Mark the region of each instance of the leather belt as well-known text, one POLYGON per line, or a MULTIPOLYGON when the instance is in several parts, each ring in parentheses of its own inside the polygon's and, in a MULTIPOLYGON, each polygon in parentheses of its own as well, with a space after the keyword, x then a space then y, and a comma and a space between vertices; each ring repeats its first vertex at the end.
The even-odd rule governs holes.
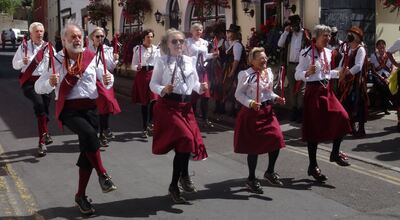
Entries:
POLYGON ((191 95, 179 94, 173 93, 169 93, 171 94, 167 94, 162 97, 169 100, 171 100, 179 102, 190 102, 191 100, 191 95))

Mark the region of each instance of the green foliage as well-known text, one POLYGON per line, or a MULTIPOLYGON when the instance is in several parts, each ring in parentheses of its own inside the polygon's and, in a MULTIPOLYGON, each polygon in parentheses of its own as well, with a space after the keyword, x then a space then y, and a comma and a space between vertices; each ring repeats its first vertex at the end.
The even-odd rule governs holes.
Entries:
POLYGON ((0 13, 2 13, 13 14, 13 13, 17 7, 21 5, 21 1, 19 0, 0 0, 0 13))

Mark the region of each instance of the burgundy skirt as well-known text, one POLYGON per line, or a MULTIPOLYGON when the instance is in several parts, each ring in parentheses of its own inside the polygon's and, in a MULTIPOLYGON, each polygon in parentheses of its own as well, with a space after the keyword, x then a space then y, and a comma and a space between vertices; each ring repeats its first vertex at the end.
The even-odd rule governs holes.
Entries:
POLYGON ((333 140, 342 137, 351 132, 351 127, 349 117, 346 111, 333 92, 329 84, 325 87, 318 82, 314 83, 307 83, 304 98, 304 117, 302 131, 303 140, 309 142, 321 142, 333 140))
MULTIPOLYGON (((209 98, 211 97, 210 91, 211 90, 207 89, 201 95, 194 91, 192 93, 191 98, 191 102, 195 104, 200 97, 209 98)), ((201 73, 198 73, 198 75, 200 83, 206 82, 209 83, 208 77, 208 73, 209 72, 205 71, 201 73)))
POLYGON ((190 102, 178 102, 164 98, 160 98, 156 103, 154 107, 154 114, 153 118, 154 124, 154 132, 153 137, 152 152, 158 155, 167 153, 173 149, 177 152, 182 153, 191 153, 194 160, 202 160, 208 157, 202 137, 193 112, 192 107, 190 102))
POLYGON ((121 110, 118 102, 115 97, 114 90, 113 88, 109 89, 104 88, 104 87, 98 80, 96 84, 97 86, 98 94, 98 98, 96 99, 96 103, 98 110, 99 114, 117 114, 121 112, 121 110))
POLYGON ((284 141, 283 135, 278 121, 272 109, 272 105, 267 105, 256 111, 247 107, 243 106, 238 114, 236 121, 234 136, 234 153, 253 154, 262 154, 275 151, 285 146, 284 141))
POLYGON ((148 105, 151 101, 156 100, 158 96, 151 91, 149 87, 149 85, 152 75, 153 70, 151 70, 147 71, 143 69, 143 70, 137 72, 135 78, 133 82, 132 93, 132 102, 134 103, 138 103, 144 105, 148 105))

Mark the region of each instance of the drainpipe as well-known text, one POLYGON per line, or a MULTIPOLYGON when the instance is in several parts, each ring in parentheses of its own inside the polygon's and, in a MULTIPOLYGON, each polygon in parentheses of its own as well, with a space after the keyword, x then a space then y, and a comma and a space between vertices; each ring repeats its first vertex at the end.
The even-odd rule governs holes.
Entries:
POLYGON ((237 11, 236 0, 232 0, 232 24, 236 24, 237 22, 236 23, 237 17, 237 11))
POLYGON ((115 34, 114 19, 114 0, 111 0, 112 15, 112 20, 111 18, 112 24, 112 36, 116 35, 115 34))
POLYGON ((61 26, 60 23, 61 25, 60 11, 61 11, 60 8, 60 0, 57 0, 57 21, 58 19, 57 23, 58 21, 57 27, 58 25, 58 29, 59 33, 61 31, 60 26, 61 26))

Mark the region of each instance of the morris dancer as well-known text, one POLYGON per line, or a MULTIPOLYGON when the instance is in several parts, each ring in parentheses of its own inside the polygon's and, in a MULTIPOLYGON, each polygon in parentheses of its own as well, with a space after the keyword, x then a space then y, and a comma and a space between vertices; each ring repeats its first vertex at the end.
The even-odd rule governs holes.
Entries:
POLYGON ((272 109, 272 103, 285 104, 285 99, 279 96, 273 92, 273 81, 274 77, 270 68, 267 68, 267 58, 264 48, 254 47, 249 54, 248 61, 251 66, 249 69, 239 72, 237 88, 235 94, 236 99, 243 105, 237 116, 234 137, 234 149, 235 153, 241 153, 248 154, 247 159, 249 172, 249 176, 247 180, 246 185, 251 191, 258 194, 262 194, 263 192, 260 182, 256 179, 255 172, 257 164, 258 156, 260 154, 268 153, 269 157, 269 162, 268 169, 264 172, 264 177, 271 185, 283 185, 274 169, 280 150, 284 145, 283 135, 278 121, 272 109))
POLYGON ((132 97, 132 102, 135 103, 141 104, 141 109, 143 125, 143 132, 142 137, 146 138, 152 133, 153 127, 152 121, 153 117, 153 110, 154 102, 157 98, 157 95, 150 90, 149 85, 153 71, 156 58, 160 56, 159 50, 156 46, 152 44, 154 37, 154 32, 151 28, 143 31, 142 40, 143 38, 143 44, 137 46, 133 49, 132 68, 137 73, 133 82, 132 97))
POLYGON ((343 57, 339 65, 340 70, 339 75, 339 94, 340 100, 349 115, 353 133, 355 137, 365 136, 365 122, 367 121, 368 113, 368 97, 366 89, 366 73, 367 69, 366 62, 366 51, 362 43, 363 37, 363 32, 358 26, 354 26, 348 30, 347 41, 341 48, 339 52, 343 53, 343 57), (356 128, 355 123, 358 122, 358 129, 356 128))
MULTIPOLYGON (((185 55, 192 56, 196 57, 196 67, 197 73, 199 77, 200 82, 207 82, 208 84, 210 78, 205 66, 207 61, 218 56, 218 51, 212 53, 208 53, 208 41, 201 38, 203 31, 203 25, 199 23, 194 23, 191 27, 191 31, 192 37, 186 40, 186 46, 187 50, 185 55)), ((200 97, 200 104, 201 116, 203 119, 203 125, 210 128, 214 127, 212 123, 208 120, 208 104, 210 96, 210 90, 206 90, 200 97)), ((192 93, 192 102, 193 110, 196 115, 197 107, 197 103, 199 96, 197 93, 192 93)))
POLYGON ((185 199, 181 195, 178 185, 178 181, 185 192, 192 193, 197 191, 188 173, 189 158, 192 156, 194 160, 201 160, 207 157, 206 150, 193 111, 190 98, 193 90, 200 94, 208 89, 208 83, 200 83, 196 71, 193 58, 182 55, 185 38, 183 33, 174 29, 169 29, 161 41, 161 49, 164 55, 156 61, 153 74, 150 83, 150 90, 163 97, 157 101, 154 108, 154 132, 152 150, 154 154, 165 154, 172 150, 175 151, 173 166, 172 180, 168 190, 170 195, 175 203, 185 203, 185 199))
POLYGON ((60 125, 64 125, 78 135, 79 141, 80 154, 77 164, 79 168, 79 186, 78 191, 75 196, 75 201, 80 210, 83 214, 93 214, 95 210, 86 195, 86 189, 93 167, 96 171, 98 176, 101 189, 105 193, 115 190, 116 188, 106 170, 103 166, 99 150, 100 144, 97 134, 98 120, 96 113, 96 100, 98 96, 98 91, 96 87, 96 79, 99 81, 108 89, 112 87, 114 79, 111 73, 107 71, 104 75, 104 70, 102 65, 97 67, 94 53, 87 49, 83 50, 82 30, 79 26, 73 23, 67 23, 61 33, 64 49, 58 53, 54 59, 60 62, 55 62, 54 68, 54 72, 46 72, 39 78, 35 84, 35 91, 40 94, 49 93, 55 89, 56 99, 56 117, 59 121, 60 125))
POLYGON ((335 162, 341 166, 349 166, 349 164, 340 153, 340 145, 343 138, 346 134, 351 132, 351 128, 348 114, 336 97, 332 90, 329 80, 333 76, 337 77, 339 71, 335 70, 331 70, 330 65, 332 55, 332 51, 326 48, 330 38, 331 28, 324 25, 317 25, 314 29, 316 40, 311 47, 302 50, 298 65, 296 69, 295 78, 306 82, 304 101, 304 119, 302 127, 302 139, 307 142, 308 148, 309 160, 308 175, 312 176, 318 181, 322 182, 327 180, 326 176, 322 174, 318 166, 316 156, 318 143, 333 140, 333 146, 330 157, 330 162, 335 162))
POLYGON ((29 28, 31 40, 27 41, 24 39, 15 54, 12 63, 14 69, 22 71, 18 80, 23 91, 24 96, 32 102, 38 125, 38 134, 39 138, 38 147, 38 156, 45 156, 47 152, 46 146, 53 142, 52 138, 50 137, 47 124, 48 124, 49 104, 52 97, 48 94, 39 95, 34 90, 34 85, 36 81, 47 67, 44 65, 39 65, 48 58, 48 42, 43 41, 44 31, 44 25, 38 22, 33 22, 29 28))
MULTIPOLYGON (((113 87, 109 90, 105 90, 102 88, 105 91, 112 101, 113 102, 108 102, 104 96, 100 95, 97 101, 99 116, 100 133, 99 136, 100 142, 103 147, 108 147, 109 142, 114 136, 109 127, 109 118, 110 114, 117 114, 121 112, 121 110, 117 100, 115 98, 113 87)), ((116 53, 114 53, 114 48, 105 45, 103 41, 105 36, 105 32, 103 28, 97 26, 89 35, 91 41, 88 48, 96 54, 96 65, 101 65, 106 66, 106 68, 109 72, 113 72, 118 62, 119 55, 116 53), (104 65, 103 59, 106 61, 104 65)), ((101 87, 101 85, 97 85, 101 87)))

